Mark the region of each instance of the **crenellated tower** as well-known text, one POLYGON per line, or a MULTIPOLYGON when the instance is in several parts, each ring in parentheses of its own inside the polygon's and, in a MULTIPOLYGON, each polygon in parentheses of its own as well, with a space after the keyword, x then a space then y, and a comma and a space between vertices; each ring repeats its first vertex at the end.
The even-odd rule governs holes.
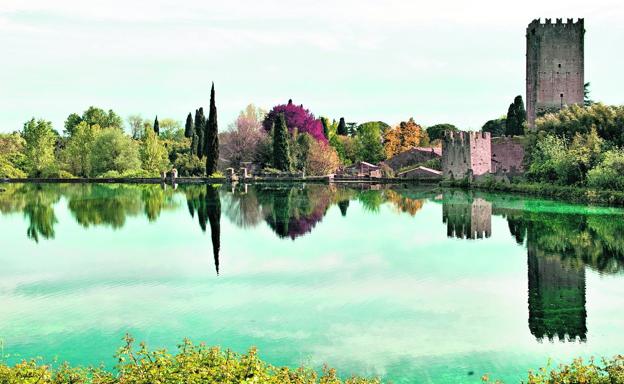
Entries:
POLYGON ((491 160, 492 156, 491 143, 491 136, 489 132, 475 132, 453 131, 447 131, 442 142, 442 169, 444 177, 459 179, 466 177, 470 178, 486 174, 491 171, 491 160))
POLYGON ((528 25, 526 33, 526 87, 527 119, 529 128, 534 128, 535 118, 547 113, 557 111, 567 105, 582 104, 584 99, 584 19, 580 19, 576 22, 572 19, 568 19, 564 24, 563 19, 558 18, 554 24, 551 19, 545 19, 545 24, 539 19, 534 20, 528 25))

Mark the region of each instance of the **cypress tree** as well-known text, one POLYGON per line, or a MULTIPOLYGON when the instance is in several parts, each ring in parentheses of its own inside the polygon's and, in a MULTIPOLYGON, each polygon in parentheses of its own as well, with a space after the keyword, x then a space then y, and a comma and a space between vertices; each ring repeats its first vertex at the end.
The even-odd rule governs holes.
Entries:
POLYGON ((204 114, 202 106, 196 111, 195 124, 195 133, 197 136, 197 144, 196 153, 199 158, 202 159, 204 154, 204 145, 205 141, 204 137, 205 133, 205 127, 206 123, 204 114))
POLYGON ((510 136, 515 135, 524 135, 524 124, 526 120, 526 113, 522 96, 515 96, 514 102, 509 106, 506 121, 505 134, 510 136))
POLYGON ((158 137, 159 134, 159 124, 157 116, 156 116, 153 127, 154 131, 158 137))
POLYGON ((346 136, 347 134, 347 130, 345 120, 343 117, 341 117, 337 129, 337 134, 339 135, 346 136))
POLYGON ((277 169, 283 171, 290 171, 291 167, 291 161, 290 156, 288 131, 285 120, 284 114, 282 112, 276 116, 273 129, 273 166, 277 169))
POLYGON ((184 136, 188 138, 191 138, 193 135, 193 119, 191 114, 190 111, 186 119, 184 136))
POLYGON ((206 170, 207 176, 209 176, 216 172, 218 163, 219 153, 218 126, 217 119, 217 112, 215 100, 215 95, 214 84, 213 82, 211 90, 209 115, 204 134, 205 138, 204 149, 204 153, 206 156, 206 170))
POLYGON ((325 137, 325 138, 329 139, 329 131, 327 119, 323 117, 321 117, 321 121, 323 126, 323 133, 325 137))

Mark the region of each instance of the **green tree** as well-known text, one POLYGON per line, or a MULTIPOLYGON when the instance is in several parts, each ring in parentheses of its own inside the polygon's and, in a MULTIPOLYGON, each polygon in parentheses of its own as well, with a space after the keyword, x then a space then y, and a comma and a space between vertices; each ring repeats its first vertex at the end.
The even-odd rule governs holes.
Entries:
POLYGON ((505 135, 506 129, 506 117, 501 117, 501 118, 489 120, 483 126, 481 130, 484 132, 490 132, 492 137, 499 137, 505 135))
POLYGON ((522 96, 519 95, 515 97, 513 103, 509 107, 506 120, 506 125, 505 134, 509 136, 520 135, 524 135, 524 124, 526 120, 526 113, 522 96))
POLYGON ((329 139, 329 123, 327 118, 323 117, 320 118, 323 126, 323 133, 326 138, 329 139))
POLYGON ((187 116, 185 125, 184 136, 188 138, 192 138, 193 136, 193 119, 191 114, 189 111, 189 113, 187 116))
MULTIPOLYGON (((180 122, 174 119, 170 118, 165 118, 160 120, 159 121, 159 137, 163 140, 183 141, 185 137, 185 129, 182 127, 180 122)), ((191 120, 191 126, 192 124, 192 118, 191 120)))
POLYGON ((446 123, 436 124, 429 127, 426 130, 428 136, 430 141, 438 140, 442 140, 444 138, 445 132, 449 131, 452 132, 460 130, 454 125, 446 123))
POLYGON ((604 153, 604 158, 600 164, 588 172, 587 178, 587 182, 590 187, 615 190, 624 190, 624 151, 620 150, 611 150, 604 153))
POLYGON ((108 128, 113 127, 123 129, 123 120, 114 111, 110 110, 107 112, 100 108, 91 106, 83 112, 82 117, 74 113, 69 115, 65 123, 65 129, 64 133, 68 136, 72 135, 76 126, 83 121, 90 125, 98 125, 103 128, 108 128))
POLYGON ((595 103, 588 107, 584 107, 576 104, 564 108, 560 111, 556 113, 546 115, 536 120, 536 131, 568 138, 572 137, 578 132, 584 134, 589 133, 593 127, 596 129, 599 136, 604 139, 612 145, 619 146, 624 146, 624 106, 611 106, 600 103, 595 103))
POLYGON ((61 155, 65 166, 70 173, 77 176, 88 177, 92 176, 91 154, 95 143, 95 139, 102 129, 97 125, 90 125, 83 121, 76 126, 73 134, 69 139, 61 155))
POLYGON ((218 130, 217 113, 215 97, 214 82, 211 88, 210 104, 208 120, 206 124, 205 135, 204 152, 206 156, 206 174, 209 176, 217 172, 218 161, 219 157, 219 145, 218 130))
POLYGON ((115 171, 121 173, 132 170, 136 170, 140 169, 141 163, 137 143, 119 129, 103 129, 96 137, 91 156, 92 171, 94 175, 100 175, 108 171, 115 171))
POLYGON ((203 110, 203 107, 201 107, 196 111, 195 118, 195 132, 196 138, 193 144, 192 153, 196 153, 200 160, 203 158, 204 152, 204 135, 205 131, 206 121, 203 110))
POLYGON ((156 115, 153 126, 153 130, 157 136, 160 134, 160 128, 158 118, 156 115))
POLYGON ((373 163, 377 163, 381 161, 385 158, 381 128, 377 123, 366 123, 359 126, 355 138, 357 142, 358 154, 358 158, 365 161, 373 163))
POLYGON ((283 113, 281 113, 276 116, 273 129, 273 166, 277 169, 283 171, 291 171, 291 162, 289 144, 289 136, 288 131, 283 113))
POLYGON ((140 153, 142 168, 150 174, 155 176, 166 170, 169 166, 168 152, 160 140, 155 131, 147 130, 141 144, 140 153))
POLYGON ((345 136, 348 134, 346 125, 345 120, 343 117, 341 117, 337 128, 337 134, 340 135, 345 136))
POLYGON ((42 175, 45 170, 55 165, 54 149, 56 140, 56 136, 52 128, 52 123, 41 119, 37 121, 33 118, 24 124, 22 135, 26 143, 25 152, 28 174, 32 177, 38 177, 42 175))
POLYGON ((589 82, 588 82, 584 84, 584 101, 583 105, 586 107, 590 106, 594 104, 594 102, 590 97, 590 87, 591 83, 589 82))
POLYGON ((132 138, 136 139, 140 139, 143 133, 144 125, 144 121, 141 115, 136 114, 128 116, 127 121, 130 128, 130 131, 132 138))

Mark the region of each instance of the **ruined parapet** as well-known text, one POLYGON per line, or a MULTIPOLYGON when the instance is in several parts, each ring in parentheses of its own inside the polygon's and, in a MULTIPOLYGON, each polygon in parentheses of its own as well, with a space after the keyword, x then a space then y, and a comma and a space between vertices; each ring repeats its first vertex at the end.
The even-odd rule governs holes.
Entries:
POLYGON ((533 20, 527 27, 526 36, 526 101, 527 119, 529 128, 534 128, 535 118, 543 114, 556 111, 567 105, 582 104, 584 97, 584 19, 580 19, 576 22, 572 19, 568 19, 564 24, 563 19, 559 18, 554 23, 548 18, 543 24, 540 19, 533 20))
POLYGON ((442 142, 442 169, 444 177, 459 179, 466 177, 479 176, 491 172, 491 137, 489 132, 481 132, 447 131, 442 142))

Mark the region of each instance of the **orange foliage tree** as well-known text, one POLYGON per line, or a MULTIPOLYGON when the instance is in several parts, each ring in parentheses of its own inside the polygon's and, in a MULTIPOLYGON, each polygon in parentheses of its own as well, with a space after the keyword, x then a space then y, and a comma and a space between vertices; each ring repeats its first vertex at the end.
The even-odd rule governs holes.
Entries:
POLYGON ((387 158, 389 158, 397 154, 401 153, 414 147, 429 145, 429 139, 426 130, 425 130, 411 118, 406 122, 402 122, 397 126, 387 131, 384 140, 384 148, 387 158))
POLYGON ((311 175, 327 175, 335 172, 341 162, 335 149, 324 142, 312 140, 306 161, 306 172, 311 175))

